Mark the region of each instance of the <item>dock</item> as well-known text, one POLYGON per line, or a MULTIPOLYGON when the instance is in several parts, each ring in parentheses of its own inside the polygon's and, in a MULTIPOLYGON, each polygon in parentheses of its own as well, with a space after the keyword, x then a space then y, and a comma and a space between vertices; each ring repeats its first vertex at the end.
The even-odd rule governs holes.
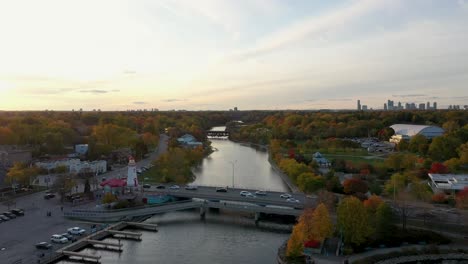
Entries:
POLYGON ((100 263, 101 256, 98 256, 90 255, 82 253, 70 251, 61 251, 62 254, 69 257, 73 257, 78 258, 84 261, 89 261, 97 263, 100 263))
POLYGON ((122 244, 120 243, 107 242, 98 240, 86 239, 85 241, 90 244, 94 246, 96 245, 105 246, 103 247, 99 247, 99 249, 107 249, 109 250, 122 252, 122 244))
POLYGON ((157 231, 157 224, 137 223, 139 222, 124 222, 127 224, 132 227, 134 227, 145 230, 153 231, 157 231))
POLYGON ((108 230, 107 231, 107 232, 115 236, 117 235, 119 239, 120 238, 130 239, 140 241, 143 239, 141 239, 142 233, 132 232, 126 231, 108 230))

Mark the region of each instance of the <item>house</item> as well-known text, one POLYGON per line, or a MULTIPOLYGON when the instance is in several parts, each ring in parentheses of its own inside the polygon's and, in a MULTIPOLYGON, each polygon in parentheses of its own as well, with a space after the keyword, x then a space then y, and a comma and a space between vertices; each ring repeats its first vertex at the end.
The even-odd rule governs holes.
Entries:
POLYGON ((329 167, 331 166, 331 162, 323 156, 320 152, 317 152, 313 154, 313 160, 321 167, 329 167))
POLYGON ((180 136, 177 140, 182 146, 191 148, 195 148, 203 145, 203 143, 195 140, 197 139, 193 136, 189 134, 186 134, 181 137, 180 136))
POLYGON ((86 155, 86 154, 88 151, 88 144, 78 144, 76 145, 75 146, 75 152, 79 154, 80 155, 86 155))
POLYGON ((36 162, 35 166, 45 169, 49 171, 57 168, 58 167, 66 167, 68 172, 74 173, 89 172, 93 174, 98 174, 107 172, 107 163, 105 160, 91 161, 92 162, 86 161, 81 162, 79 159, 67 158, 65 159, 60 159, 48 161, 36 162))
POLYGON ((196 141, 195 137, 189 134, 187 134, 183 135, 184 136, 178 138, 177 141, 182 144, 187 144, 188 142, 192 142, 196 141))
POLYGON ((464 188, 468 188, 468 174, 438 174, 428 173, 430 180, 428 184, 432 189, 436 193, 440 192, 451 193, 455 193, 464 189, 464 188))

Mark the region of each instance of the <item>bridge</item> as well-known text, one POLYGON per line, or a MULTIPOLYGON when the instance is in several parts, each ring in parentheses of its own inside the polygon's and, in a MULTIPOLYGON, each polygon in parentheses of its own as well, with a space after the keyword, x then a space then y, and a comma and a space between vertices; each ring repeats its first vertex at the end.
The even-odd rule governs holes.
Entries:
POLYGON ((240 191, 248 191, 255 193, 253 190, 229 188, 227 192, 216 192, 216 188, 203 186, 196 190, 174 189, 157 189, 153 187, 149 190, 145 190, 145 194, 149 195, 154 194, 158 195, 163 194, 181 198, 189 198, 188 200, 133 208, 110 210, 101 209, 97 210, 85 210, 77 209, 64 212, 64 216, 68 218, 99 222, 111 222, 131 220, 136 217, 149 216, 174 211, 192 209, 199 209, 201 218, 204 218, 207 209, 212 208, 239 212, 254 213, 256 222, 262 213, 267 214, 294 216, 299 216, 302 212, 304 207, 313 205, 316 201, 302 194, 290 194, 298 202, 290 202, 279 196, 284 193, 276 192, 266 192, 266 195, 251 197, 245 197, 240 195, 240 191))
POLYGON ((213 131, 209 130, 211 131, 206 131, 206 135, 209 137, 229 137, 230 133, 227 131, 213 131))

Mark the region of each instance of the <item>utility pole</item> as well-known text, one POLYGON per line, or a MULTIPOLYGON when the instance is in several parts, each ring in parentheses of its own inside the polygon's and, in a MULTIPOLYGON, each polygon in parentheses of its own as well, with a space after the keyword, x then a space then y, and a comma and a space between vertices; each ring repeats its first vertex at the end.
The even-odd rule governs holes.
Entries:
POLYGON ((232 188, 234 188, 234 173, 235 165, 237 162, 237 160, 233 161, 228 161, 231 163, 232 167, 232 188))

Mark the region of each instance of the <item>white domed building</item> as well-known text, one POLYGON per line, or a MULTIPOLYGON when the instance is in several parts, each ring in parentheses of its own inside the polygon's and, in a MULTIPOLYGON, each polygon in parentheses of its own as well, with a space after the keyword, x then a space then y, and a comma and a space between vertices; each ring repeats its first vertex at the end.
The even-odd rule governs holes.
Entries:
POLYGON ((396 133, 391 137, 389 141, 395 143, 399 143, 402 139, 406 140, 410 140, 414 136, 419 134, 424 136, 429 139, 439 136, 443 135, 445 131, 441 128, 437 126, 420 125, 402 124, 395 124, 390 126, 396 133))

